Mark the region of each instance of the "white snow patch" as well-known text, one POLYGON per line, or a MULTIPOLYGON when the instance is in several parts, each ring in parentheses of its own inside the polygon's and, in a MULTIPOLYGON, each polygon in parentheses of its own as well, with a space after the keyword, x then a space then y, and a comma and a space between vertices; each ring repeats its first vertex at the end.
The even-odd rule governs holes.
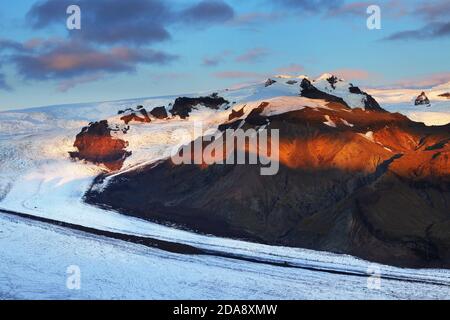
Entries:
POLYGON ((369 131, 367 132, 363 134, 364 133, 359 133, 359 135, 372 142, 376 142, 374 140, 373 132, 371 131, 369 131))
POLYGON ((324 122, 324 124, 330 127, 336 128, 337 127, 336 123, 332 121, 330 117, 327 115, 325 115, 325 119, 328 121, 324 122))
POLYGON ((342 119, 340 119, 343 124, 350 127, 354 127, 354 124, 352 124, 348 122, 344 119, 340 118, 342 119))

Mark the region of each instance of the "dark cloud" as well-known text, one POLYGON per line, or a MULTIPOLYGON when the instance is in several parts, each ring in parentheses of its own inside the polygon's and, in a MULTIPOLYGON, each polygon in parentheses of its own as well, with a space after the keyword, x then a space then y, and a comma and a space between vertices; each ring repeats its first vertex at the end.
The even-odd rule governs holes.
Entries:
POLYGON ((61 40, 60 42, 56 42, 52 45, 39 46, 29 50, 22 50, 12 54, 9 58, 16 66, 18 71, 24 78, 38 80, 63 79, 75 77, 101 72, 113 73, 128 72, 134 71, 139 64, 166 64, 177 58, 175 56, 159 51, 148 49, 136 49, 124 47, 113 47, 106 50, 95 48, 82 42, 61 40))
POLYGON ((24 46, 22 43, 11 40, 5 39, 0 39, 0 52, 6 51, 9 50, 21 50, 25 47, 24 46))
POLYGON ((240 27, 245 26, 250 26, 254 25, 272 23, 280 20, 283 16, 282 14, 273 12, 274 13, 256 12, 247 13, 235 16, 229 23, 229 25, 234 26, 240 27))
POLYGON ((205 0, 184 10, 180 14, 180 20, 186 23, 199 25, 217 23, 221 23, 229 21, 233 19, 235 15, 233 8, 223 1, 219 0, 205 0))
POLYGON ((66 10, 69 5, 75 4, 80 6, 82 21, 81 30, 70 32, 70 36, 81 38, 86 40, 104 44, 111 44, 124 43, 144 45, 149 43, 158 42, 170 39, 170 35, 163 23, 172 19, 172 14, 165 1, 157 0, 94 0, 48 0, 34 4, 29 11, 27 16, 33 28, 39 29, 47 27, 55 23, 59 23, 65 27, 67 17, 66 10))
POLYGON ((232 53, 230 50, 225 50, 221 52, 214 56, 207 56, 202 59, 202 65, 208 67, 214 67, 219 65, 225 61, 232 53))
POLYGON ((101 44, 121 44, 146 45, 171 39, 168 28, 172 25, 180 23, 200 25, 207 25, 224 22, 234 17, 234 11, 228 4, 219 0, 207 0, 193 4, 180 11, 174 10, 170 5, 170 1, 157 0, 46 0, 33 5, 27 15, 28 21, 31 21, 31 26, 36 29, 42 29, 56 23, 65 26, 67 17, 66 10, 69 5, 75 4, 81 7, 82 26, 80 31, 70 31, 69 36, 101 44))
POLYGON ((0 73, 0 90, 2 90, 11 91, 12 89, 8 84, 6 81, 5 76, 3 73, 0 73))
POLYGON ((344 4, 344 0, 271 0, 270 2, 281 6, 291 10, 300 10, 311 13, 316 13, 325 12, 336 9, 340 7, 344 4))
POLYGON ((450 21, 445 23, 431 23, 419 29, 409 30, 398 32, 391 35, 384 40, 394 41, 399 40, 427 40, 446 37, 450 37, 450 21))
POLYGON ((423 17, 428 20, 433 21, 439 20, 444 21, 448 19, 448 15, 450 11, 450 1, 446 0, 439 1, 428 1, 424 3, 420 4, 414 12, 415 14, 423 17))

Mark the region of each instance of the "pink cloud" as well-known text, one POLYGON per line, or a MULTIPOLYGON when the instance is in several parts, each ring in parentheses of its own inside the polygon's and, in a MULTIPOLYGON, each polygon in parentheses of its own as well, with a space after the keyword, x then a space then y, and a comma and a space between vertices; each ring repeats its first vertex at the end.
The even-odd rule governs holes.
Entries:
POLYGON ((264 75, 260 73, 253 72, 235 71, 225 71, 221 72, 214 73, 215 78, 228 79, 258 79, 263 78, 267 75, 264 75))
POLYGON ((283 74, 297 74, 304 71, 305 70, 303 66, 299 64, 292 63, 288 65, 287 66, 278 68, 276 71, 283 74))
POLYGON ((268 50, 264 48, 258 47, 259 48, 254 48, 249 50, 241 55, 237 56, 235 60, 237 62, 245 63, 252 62, 256 62, 260 60, 269 54, 268 50))
POLYGON ((62 92, 66 92, 71 89, 79 85, 91 82, 94 82, 101 79, 105 77, 105 73, 98 73, 90 75, 85 75, 69 79, 63 80, 58 83, 57 91, 62 92))
POLYGON ((400 80, 393 84, 394 87, 401 88, 428 88, 446 83, 450 82, 450 72, 444 72, 440 73, 436 73, 428 75, 424 77, 416 76, 418 77, 411 77, 407 79, 400 80))
POLYGON ((343 78, 347 80, 365 80, 375 76, 368 72, 368 71, 360 69, 339 69, 329 72, 341 78, 343 78))

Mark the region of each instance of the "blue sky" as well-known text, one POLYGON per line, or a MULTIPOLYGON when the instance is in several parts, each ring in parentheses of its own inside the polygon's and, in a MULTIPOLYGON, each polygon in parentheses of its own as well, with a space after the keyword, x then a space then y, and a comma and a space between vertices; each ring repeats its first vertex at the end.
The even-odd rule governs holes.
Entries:
POLYGON ((0 10, 0 110, 43 105, 110 100, 194 92, 227 87, 235 84, 256 81, 273 74, 288 73, 316 76, 325 72, 332 72, 363 86, 429 86, 450 80, 450 64, 448 60, 450 49, 450 0, 424 1, 402 0, 369 1, 331 0, 130 0, 22 0, 13 2, 1 1, 0 10), (366 25, 366 9, 371 3, 381 7, 382 30, 369 30, 366 25), (81 7, 81 30, 66 30, 66 9, 72 3, 81 7))

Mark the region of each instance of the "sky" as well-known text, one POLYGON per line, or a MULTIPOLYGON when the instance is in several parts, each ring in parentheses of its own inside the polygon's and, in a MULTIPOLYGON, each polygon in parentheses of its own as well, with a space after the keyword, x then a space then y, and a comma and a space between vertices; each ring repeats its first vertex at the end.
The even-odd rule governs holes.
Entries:
POLYGON ((169 95, 204 91, 230 87, 239 84, 260 81, 277 74, 306 75, 314 77, 326 72, 335 74, 364 87, 428 87, 450 81, 450 17, 450 1, 393 0, 367 1, 335 0, 96 0, 22 0, 0 2, 0 111, 27 107, 169 95), (66 12, 69 5, 77 5, 81 12, 81 29, 68 30, 66 22, 70 15, 66 12), (381 16, 381 29, 368 29, 367 24, 369 5, 379 5, 381 16))

